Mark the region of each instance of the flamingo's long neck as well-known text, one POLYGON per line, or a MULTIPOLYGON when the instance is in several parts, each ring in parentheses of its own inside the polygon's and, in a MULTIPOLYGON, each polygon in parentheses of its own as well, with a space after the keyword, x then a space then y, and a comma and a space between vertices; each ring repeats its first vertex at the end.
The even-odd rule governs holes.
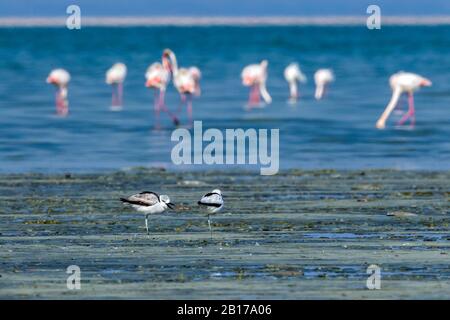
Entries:
POLYGON ((396 106, 403 90, 399 87, 396 87, 394 91, 393 92, 392 97, 386 108, 383 113, 378 120, 376 124, 376 128, 383 129, 385 126, 386 121, 396 106))
POLYGON ((172 66, 172 72, 174 76, 175 77, 178 73, 178 66, 176 57, 174 53, 172 52, 169 54, 169 58, 172 66))
POLYGON ((270 104, 272 101, 272 99, 270 95, 267 90, 265 80, 263 81, 261 81, 259 85, 260 92, 262 97, 267 104, 270 104))

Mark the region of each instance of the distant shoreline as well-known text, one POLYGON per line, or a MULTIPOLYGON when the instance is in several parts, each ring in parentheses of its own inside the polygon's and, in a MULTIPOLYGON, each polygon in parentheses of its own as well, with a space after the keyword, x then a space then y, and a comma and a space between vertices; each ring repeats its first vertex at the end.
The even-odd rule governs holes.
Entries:
MULTIPOLYGON (((368 16, 327 16, 305 17, 215 17, 91 17, 82 17, 82 26, 102 26, 106 27, 113 26, 127 27, 140 26, 349 26, 366 25, 366 20, 368 16)), ((67 16, 60 17, 0 17, 0 27, 65 27, 67 16)), ((424 26, 443 25, 450 25, 450 16, 382 16, 382 25, 393 26, 409 26, 420 25, 424 26)))

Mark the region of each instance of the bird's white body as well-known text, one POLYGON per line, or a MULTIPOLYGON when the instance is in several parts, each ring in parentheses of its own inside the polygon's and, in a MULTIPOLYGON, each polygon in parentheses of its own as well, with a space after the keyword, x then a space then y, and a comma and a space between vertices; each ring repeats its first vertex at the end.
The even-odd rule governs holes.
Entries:
POLYGON ((111 68, 107 70, 106 75, 106 83, 111 85, 112 84, 116 84, 123 83, 126 77, 127 72, 127 68, 125 64, 121 63, 115 63, 111 68))
POLYGON ((218 212, 223 209, 224 203, 221 191, 218 189, 214 189, 213 191, 204 195, 198 203, 203 209, 205 209, 208 215, 208 224, 212 239, 212 231, 211 224, 210 215, 218 212))
POLYGON ((69 72, 64 69, 60 68, 51 71, 47 79, 47 83, 55 84, 55 85, 63 87, 67 87, 67 86, 70 81, 71 77, 69 73, 69 72))
POLYGON ((243 69, 241 74, 243 86, 249 86, 263 82, 265 82, 267 78, 267 67, 268 63, 265 60, 259 64, 252 64, 247 66, 243 69))
POLYGON ((201 207, 205 208, 209 214, 213 214, 218 212, 222 209, 224 204, 221 191, 218 189, 214 189, 213 191, 204 195, 198 203, 202 206, 201 207))
POLYGON ((200 86, 201 72, 199 68, 195 66, 193 66, 188 69, 191 76, 194 81, 195 85, 194 93, 196 96, 200 96, 201 92, 200 86))
POLYGON ((376 123, 376 127, 379 129, 384 129, 388 118, 392 112, 395 108, 399 100, 402 93, 407 92, 409 95, 409 110, 407 114, 399 121, 399 124, 403 124, 407 119, 412 118, 413 125, 415 121, 415 113, 414 106, 413 93, 422 87, 427 86, 431 86, 432 84, 430 80, 421 76, 417 74, 402 71, 390 76, 389 83, 393 91, 391 99, 384 111, 376 123))
POLYGON ((121 111, 123 104, 123 84, 125 80, 127 72, 127 68, 125 64, 119 62, 114 64, 111 68, 107 70, 106 75, 106 83, 112 86, 112 99, 111 110, 116 111, 121 111))
POLYGON ((286 80, 288 83, 290 91, 290 99, 291 101, 295 101, 298 97, 298 82, 305 83, 306 83, 307 79, 305 75, 302 72, 298 64, 296 63, 291 63, 285 68, 284 72, 284 76, 286 80))
POLYGON ((68 71, 64 69, 59 68, 51 71, 46 80, 47 83, 52 84, 56 86, 58 90, 56 97, 56 108, 58 114, 64 116, 68 114, 68 109, 69 105, 67 97, 68 97, 68 85, 70 81, 71 77, 68 71))
POLYGON ((147 214, 156 214, 163 213, 166 209, 167 211, 168 207, 166 203, 162 202, 159 202, 151 206, 145 207, 147 206, 133 205, 132 206, 133 208, 139 212, 141 212, 147 214))
POLYGON ((122 202, 130 204, 134 209, 145 214, 145 224, 148 235, 148 214, 157 214, 162 213, 169 208, 173 208, 173 204, 170 202, 170 198, 166 195, 159 195, 153 192, 145 191, 138 194, 133 195, 127 198, 119 198, 122 202))
POLYGON ((335 79, 333 71, 330 69, 318 69, 314 75, 314 79, 316 86, 315 94, 315 98, 318 100, 322 98, 324 94, 326 86, 330 83, 334 81, 335 79))
POLYGON ((175 74, 174 72, 174 84, 176 88, 180 94, 195 94, 196 90, 197 82, 193 74, 190 69, 186 68, 179 68, 175 74))
MULTIPOLYGON (((252 64, 247 66, 242 70, 241 75, 243 85, 252 87, 258 90, 253 93, 254 94, 258 93, 258 95, 260 94, 266 103, 269 104, 272 102, 272 99, 266 88, 268 60, 264 60, 259 64, 252 64)), ((259 97, 251 96, 248 104, 257 104, 259 97)))
POLYGON ((397 88, 404 92, 412 92, 416 91, 423 86, 428 86, 432 83, 427 79, 417 74, 406 72, 401 71, 391 76, 389 80, 392 90, 395 90, 397 88))
POLYGON ((164 67, 161 63, 157 62, 155 62, 148 67, 145 75, 146 81, 146 87, 159 89, 160 90, 165 91, 168 84, 170 80, 170 71, 165 68, 164 67))

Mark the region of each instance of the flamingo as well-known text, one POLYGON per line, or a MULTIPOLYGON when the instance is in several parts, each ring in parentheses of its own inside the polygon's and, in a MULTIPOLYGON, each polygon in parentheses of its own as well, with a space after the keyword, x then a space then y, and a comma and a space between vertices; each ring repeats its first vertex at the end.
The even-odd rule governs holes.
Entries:
POLYGON ((194 95, 199 96, 201 92, 199 83, 201 76, 201 72, 197 67, 183 68, 178 68, 178 65, 176 57, 173 51, 169 49, 165 49, 163 52, 163 59, 164 63, 168 63, 170 69, 173 75, 173 79, 174 85, 179 93, 181 98, 182 103, 186 102, 187 106, 187 111, 190 123, 192 124, 192 96, 194 95))
POLYGON ((298 86, 297 82, 306 83, 307 79, 305 75, 302 72, 298 64, 296 63, 291 63, 285 68, 284 72, 284 76, 286 80, 288 83, 290 91, 290 96, 289 101, 291 102, 295 102, 298 98, 299 94, 298 93, 298 86))
POLYGON ((323 96, 325 92, 327 85, 335 80, 333 72, 331 69, 318 69, 314 75, 315 84, 316 84, 315 98, 318 100, 322 99, 323 96))
POLYGON ((156 122, 156 127, 159 127, 159 116, 161 109, 167 112, 176 126, 179 124, 179 120, 168 110, 165 104, 165 94, 167 86, 170 80, 170 69, 169 65, 168 60, 163 58, 163 64, 156 62, 152 64, 148 67, 145 75, 146 81, 145 85, 146 87, 155 89, 155 99, 154 106, 156 122), (158 96, 157 90, 159 90, 159 94, 158 96))
POLYGON ((199 96, 201 95, 200 82, 201 76, 201 72, 198 67, 193 66, 189 68, 189 72, 190 72, 195 82, 195 88, 194 95, 199 96))
POLYGON ((106 83, 112 86, 112 110, 120 110, 123 104, 123 83, 125 79, 127 72, 127 68, 125 64, 119 62, 114 64, 111 68, 107 70, 106 75, 106 83))
POLYGON ((251 107, 259 104, 261 95, 266 104, 270 104, 272 101, 272 99, 266 88, 267 72, 268 60, 264 60, 259 64, 252 64, 245 67, 242 71, 241 76, 243 85, 251 87, 250 92, 248 104, 251 107))
POLYGON ((414 125, 415 123, 415 117, 414 98, 413 93, 419 89, 419 88, 432 85, 432 82, 426 78, 416 74, 401 71, 391 76, 389 81, 393 91, 391 99, 383 113, 378 120, 376 124, 376 128, 380 129, 384 129, 386 121, 391 113, 395 108, 397 104, 402 93, 408 93, 408 99, 409 109, 407 113, 402 117, 398 123, 398 125, 402 125, 409 119, 411 119, 411 124, 414 125))
POLYGON ((51 71, 46 80, 47 83, 55 85, 57 89, 55 103, 56 101, 56 111, 58 115, 62 116, 66 116, 69 111, 69 106, 67 97, 68 95, 68 84, 70 80, 70 74, 66 70, 59 68, 60 69, 55 69, 51 71))

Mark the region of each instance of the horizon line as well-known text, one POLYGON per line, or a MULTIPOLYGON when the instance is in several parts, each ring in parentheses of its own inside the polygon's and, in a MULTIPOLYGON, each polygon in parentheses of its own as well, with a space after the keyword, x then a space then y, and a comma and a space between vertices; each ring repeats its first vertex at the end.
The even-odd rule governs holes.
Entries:
MULTIPOLYGON (((121 26, 125 27, 136 26, 310 26, 327 26, 340 25, 345 26, 366 25, 366 21, 369 15, 363 16, 251 16, 141 16, 85 16, 81 15, 81 26, 121 26)), ((68 16, 48 17, 23 17, 19 16, 15 17, 0 17, 0 27, 65 27, 68 16)), ((450 25, 450 15, 432 16, 385 16, 381 15, 381 21, 382 25, 403 25, 407 26, 418 25, 450 25)))

